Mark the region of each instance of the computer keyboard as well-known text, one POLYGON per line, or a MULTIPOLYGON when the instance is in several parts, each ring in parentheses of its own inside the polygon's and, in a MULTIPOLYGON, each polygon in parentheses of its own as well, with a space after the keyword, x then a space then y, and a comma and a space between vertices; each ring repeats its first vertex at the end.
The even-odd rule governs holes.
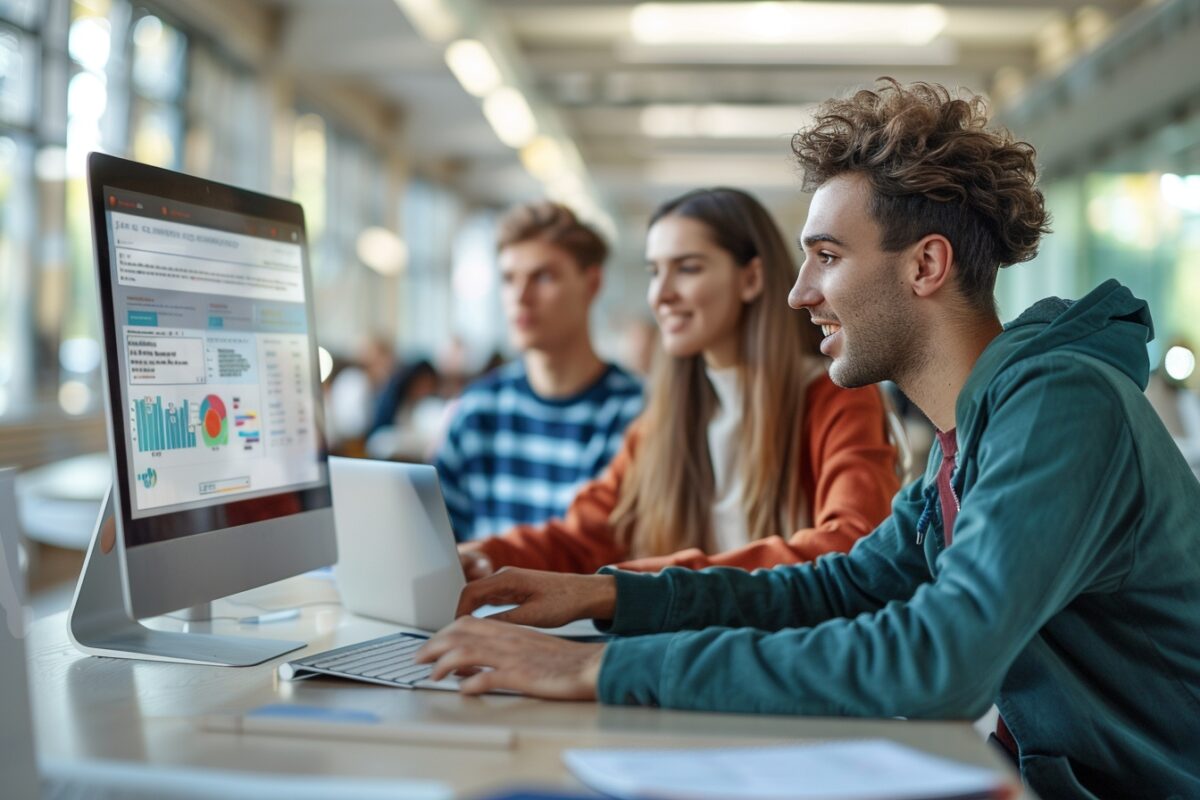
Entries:
POLYGON ((413 660, 416 652, 428 638, 417 634, 397 633, 315 654, 281 664, 277 670, 283 680, 298 680, 318 675, 329 675, 395 687, 458 690, 458 679, 451 677, 438 681, 429 680, 432 665, 417 665, 413 660))

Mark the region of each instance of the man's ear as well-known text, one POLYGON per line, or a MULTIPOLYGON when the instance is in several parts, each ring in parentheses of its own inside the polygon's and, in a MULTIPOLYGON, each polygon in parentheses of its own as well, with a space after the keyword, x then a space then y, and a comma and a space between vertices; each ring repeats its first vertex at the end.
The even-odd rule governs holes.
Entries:
POLYGON ((749 303, 755 300, 763 292, 764 282, 763 266, 761 257, 756 256, 739 270, 740 290, 740 296, 743 303, 749 303))
POLYGON ((597 264, 587 266, 583 268, 587 289, 588 298, 589 302, 594 301, 602 289, 603 285, 603 270, 601 265, 597 264))
POLYGON ((954 256, 953 247, 946 237, 940 234, 929 234, 910 247, 911 259, 909 271, 910 282, 913 292, 919 297, 930 297, 950 281, 954 264, 954 256))

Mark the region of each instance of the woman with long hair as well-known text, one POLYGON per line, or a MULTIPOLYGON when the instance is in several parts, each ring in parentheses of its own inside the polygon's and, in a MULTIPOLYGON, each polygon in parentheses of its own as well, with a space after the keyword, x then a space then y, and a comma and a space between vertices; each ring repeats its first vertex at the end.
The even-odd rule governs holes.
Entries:
POLYGON ((520 526, 500 536, 459 546, 467 578, 478 579, 505 565, 569 572, 590 572, 613 562, 630 569, 655 570, 669 565, 763 567, 810 560, 828 551, 845 551, 886 517, 899 484, 896 449, 889 443, 884 401, 876 386, 846 391, 829 380, 819 348, 821 330, 784 302, 798 270, 787 245, 767 211, 751 196, 733 188, 693 190, 661 206, 651 218, 646 247, 650 303, 663 341, 651 376, 648 406, 627 432, 621 451, 600 477, 582 487, 563 519, 536 526, 520 526))

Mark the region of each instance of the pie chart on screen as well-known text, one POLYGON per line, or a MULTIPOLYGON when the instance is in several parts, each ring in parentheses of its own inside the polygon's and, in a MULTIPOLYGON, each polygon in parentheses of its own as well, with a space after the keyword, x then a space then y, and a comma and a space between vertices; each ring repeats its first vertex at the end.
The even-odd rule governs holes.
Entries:
POLYGON ((200 405, 200 426, 202 439, 207 446, 225 445, 228 441, 228 425, 226 408, 224 403, 218 396, 210 394, 204 397, 200 405))

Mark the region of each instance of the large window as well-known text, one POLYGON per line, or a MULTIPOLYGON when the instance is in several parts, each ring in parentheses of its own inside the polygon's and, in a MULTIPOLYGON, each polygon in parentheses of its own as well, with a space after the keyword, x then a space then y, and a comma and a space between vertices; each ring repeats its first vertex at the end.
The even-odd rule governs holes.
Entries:
MULTIPOLYGON (((308 222, 320 336, 328 348, 347 354, 365 333, 381 333, 431 347, 450 332, 449 257, 452 229, 461 215, 458 201, 448 191, 431 186, 415 191, 404 203, 403 166, 381 147, 389 133, 351 129, 333 116, 290 107, 321 100, 305 96, 304 87, 282 75, 251 69, 226 53, 218 37, 185 28, 171 16, 171 4, 160 0, 0 0, 0 425, 30 416, 95 415, 101 407, 101 349, 85 170, 88 151, 99 150, 269 193, 290 194, 304 206, 308 222), (408 277, 369 267, 360 258, 363 231, 387 229, 394 245, 406 227, 415 234, 408 277)), ((263 41, 264 56, 274 43, 263 41)))
POLYGON ((33 246, 32 147, 26 137, 10 132, 0 134, 0 264, 5 265, 0 270, 0 417, 23 404, 32 382, 32 354, 29 349, 29 333, 33 324, 28 299, 30 292, 30 272, 21 266, 32 263, 33 246))
POLYGON ((99 149, 170 167, 180 166, 184 121, 181 104, 185 82, 186 39, 180 31, 140 5, 123 0, 0 0, 0 217, 0 249, 5 267, 0 278, 0 416, 27 416, 45 405, 76 416, 98 408, 100 350, 85 175, 86 154, 99 149))
POLYGON ((1155 324, 1155 340, 1149 345, 1152 367, 1157 367, 1171 344, 1187 342, 1194 351, 1200 342, 1200 232, 1200 175, 1153 172, 1110 172, 1062 179, 1045 186, 1047 205, 1052 214, 1054 233, 1044 240, 1037 260, 1005 269, 997 283, 1003 318, 1010 319, 1036 300, 1049 295, 1076 298, 1108 278, 1116 278, 1148 302, 1155 324))
MULTIPOLYGON (((437 353, 455 331, 451 277, 453 273, 452 254, 455 232, 464 216, 464 209, 456 196, 445 188, 421 179, 413 179, 407 186, 402 207, 403 225, 409 248, 408 268, 400 287, 401 336, 411 349, 427 353, 437 353)), ((494 278, 492 256, 489 252, 486 260, 473 266, 486 282, 494 278)), ((464 279, 455 275, 453 287, 454 294, 460 292, 464 279)))
POLYGON ((0 0, 0 417, 22 412, 30 405, 34 389, 33 310, 30 303, 37 237, 38 206, 32 166, 41 137, 38 115, 38 91, 42 76, 42 42, 51 18, 57 11, 65 19, 65 5, 52 3, 44 8, 41 3, 16 0, 0 0))
POLYGON ((185 170, 215 180, 267 193, 287 190, 274 182, 272 153, 273 105, 268 88, 248 70, 222 58, 209 47, 192 47, 186 103, 189 124, 186 136, 185 170))
POLYGON ((390 340, 403 335, 396 312, 396 278, 372 270, 361 258, 360 238, 365 230, 382 227, 395 233, 399 215, 388 213, 392 205, 392 189, 382 155, 361 139, 326 121, 320 114, 311 111, 299 114, 292 123, 292 197, 305 208, 316 300, 318 333, 323 345, 340 354, 351 354, 366 334, 381 335, 390 340))
POLYGON ((1145 173, 1093 175, 1084 180, 1088 237, 1085 246, 1086 269, 1094 284, 1106 277, 1114 277, 1126 284, 1134 293, 1148 301, 1156 322, 1156 338, 1150 349, 1156 363, 1173 341, 1186 340, 1194 350, 1200 341, 1200 256, 1200 176, 1145 173))

